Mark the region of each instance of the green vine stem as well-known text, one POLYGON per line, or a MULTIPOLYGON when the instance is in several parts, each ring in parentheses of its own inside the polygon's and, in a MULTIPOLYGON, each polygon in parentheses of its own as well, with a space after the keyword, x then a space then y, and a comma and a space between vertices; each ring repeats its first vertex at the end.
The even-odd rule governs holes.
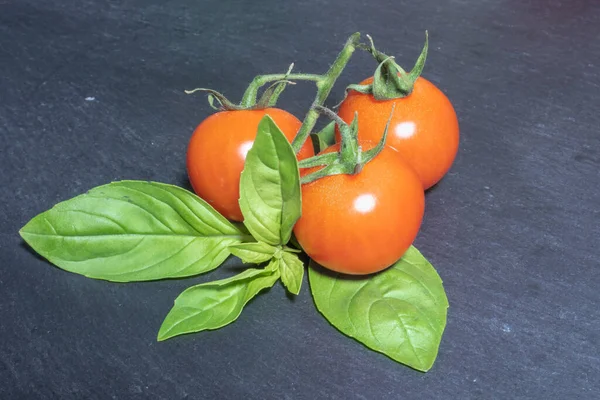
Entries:
POLYGON ((255 77, 246 90, 241 101, 240 106, 244 108, 249 108, 256 104, 258 92, 261 87, 270 82, 287 80, 292 81, 313 81, 317 82, 322 79, 322 75, 314 74, 304 74, 300 73, 294 74, 276 74, 260 75, 255 77))
POLYGON ((228 100, 224 95, 214 90, 206 88, 196 88, 192 90, 185 90, 185 94, 192 94, 198 92, 208 92, 208 97, 209 105, 214 109, 218 111, 225 110, 241 110, 242 108, 228 100), (219 104, 219 108, 215 104, 215 100, 219 104))
POLYGON ((356 49, 360 47, 360 33, 357 32, 350 36, 343 48, 327 72, 323 75, 313 74, 280 74, 260 75, 254 78, 244 94, 240 106, 247 107, 256 104, 258 89, 269 82, 287 80, 293 81, 297 80, 314 81, 317 87, 317 94, 305 118, 301 127, 292 143, 292 147, 297 154, 309 136, 316 123, 319 116, 319 112, 316 108, 323 105, 331 91, 335 82, 340 75, 356 49))
MULTIPOLYGON (((212 89, 206 88, 198 88, 191 90, 185 90, 185 94, 192 94, 198 92, 203 92, 208 93, 208 97, 209 105, 214 109, 219 111, 257 110, 274 107, 280 95, 284 90, 288 84, 296 84, 288 79, 295 64, 292 63, 289 68, 286 74, 277 74, 269 75, 269 77, 275 77, 269 82, 273 82, 263 93, 257 102, 257 94, 258 86, 254 86, 254 91, 248 89, 240 105, 234 103, 229 100, 222 94, 212 89)), ((296 79, 310 78, 310 75, 295 74, 296 79)))

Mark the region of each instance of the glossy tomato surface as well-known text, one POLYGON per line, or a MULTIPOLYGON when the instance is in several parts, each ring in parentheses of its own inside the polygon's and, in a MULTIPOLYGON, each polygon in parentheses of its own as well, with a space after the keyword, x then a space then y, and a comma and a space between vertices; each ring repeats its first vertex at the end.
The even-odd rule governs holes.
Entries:
MULTIPOLYGON (((301 122, 294 116, 286 111, 274 107, 260 110, 222 111, 214 114, 205 119, 195 130, 188 145, 186 164, 189 178, 194 191, 228 219, 241 222, 243 218, 238 202, 239 196, 240 175, 243 169, 246 156, 253 144, 258 126, 261 119, 268 114, 291 142, 301 126, 301 122)), ((315 155, 309 139, 302 148, 298 155, 299 160, 315 155)))
MULTIPOLYGON (((388 133, 387 144, 399 151, 414 169, 426 190, 434 185, 448 172, 457 154, 459 142, 459 127, 456 113, 449 99, 433 84, 424 78, 420 77, 416 80, 412 93, 405 98, 380 101, 375 100, 372 95, 351 91, 341 105, 338 112, 339 116, 349 124, 354 117, 354 113, 358 112, 359 139, 376 141, 381 138, 394 104, 395 106, 388 133)), ((367 84, 372 82, 372 77, 360 83, 367 84)))
MULTIPOLYGON (((410 166, 405 162, 397 151, 386 146, 377 157, 365 165, 362 171, 355 175, 336 175, 323 178, 302 186, 302 215, 293 230, 298 241, 304 250, 314 261, 331 270, 343 273, 359 275, 372 273, 385 269, 399 259, 413 242, 419 230, 424 212, 424 192, 420 181, 410 166)), ((364 151, 375 146, 373 142, 361 142, 364 151)), ((339 150, 339 144, 327 148, 324 152, 330 152, 339 150)), ((315 170, 302 171, 305 174, 315 170)))

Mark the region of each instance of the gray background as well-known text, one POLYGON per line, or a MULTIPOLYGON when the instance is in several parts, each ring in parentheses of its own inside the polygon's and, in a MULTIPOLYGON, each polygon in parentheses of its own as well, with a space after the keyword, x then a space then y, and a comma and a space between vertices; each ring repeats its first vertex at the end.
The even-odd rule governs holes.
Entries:
MULTIPOLYGON (((580 0, 328 1, 80 1, 0 1, 0 388, 1 399, 193 399, 197 398, 294 399, 600 399, 599 242, 600 90, 600 3, 580 0), (298 299, 289 300, 280 284, 251 302, 237 322, 223 329, 156 343, 155 336, 176 295, 192 284, 231 275, 240 263, 234 258, 216 272, 192 279, 120 285, 87 279, 55 268, 28 249, 16 233, 29 219, 56 203, 117 179, 147 179, 189 187, 183 160, 192 128, 211 112, 204 95, 186 96, 182 90, 200 86, 216 88, 237 101, 254 75, 285 71, 292 61, 299 72, 324 72, 352 31, 371 33, 382 50, 396 55, 398 62, 410 68, 420 51, 426 28, 432 44, 424 74, 451 98, 461 122, 460 153, 448 177, 427 194, 426 218, 416 244, 443 277, 451 307, 438 359, 432 370, 425 375, 391 361, 336 332, 316 311, 305 282, 298 299)), ((371 74, 375 65, 366 54, 356 54, 327 102, 334 106, 342 97, 345 86, 371 74)), ((312 84, 300 84, 285 93, 279 105, 302 117, 315 94, 312 84)))

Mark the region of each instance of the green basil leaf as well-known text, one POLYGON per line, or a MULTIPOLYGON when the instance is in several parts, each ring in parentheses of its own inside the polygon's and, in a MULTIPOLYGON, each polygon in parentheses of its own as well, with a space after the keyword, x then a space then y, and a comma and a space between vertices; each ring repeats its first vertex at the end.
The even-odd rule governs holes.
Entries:
POLYGON ((279 278, 279 271, 271 266, 264 269, 249 269, 231 278, 202 284, 191 287, 182 292, 176 300, 173 307, 165 319, 158 333, 158 340, 161 341, 178 335, 207 330, 217 329, 231 323, 237 319, 246 303, 262 290, 271 287, 279 278))
POLYGON ((139 181, 120 181, 97 187, 84 194, 60 203, 35 217, 20 230, 20 235, 35 251, 55 265, 65 270, 92 278, 119 282, 151 280, 190 276, 209 271, 220 265, 230 254, 228 246, 249 239, 248 235, 229 222, 204 201, 195 195, 179 187, 159 183, 139 181))
POLYGON ((279 268, 282 282, 290 293, 298 295, 300 291, 304 272, 304 266, 302 262, 295 253, 285 252, 281 252, 281 257, 279 260, 279 268))
POLYGON ((333 121, 327 125, 319 132, 316 135, 318 139, 319 145, 319 152, 334 144, 335 142, 335 122, 333 121))
POLYGON ((434 363, 445 326, 448 303, 441 280, 433 267, 421 254, 417 249, 411 246, 402 259, 389 268, 379 273, 366 277, 350 277, 330 272, 318 267, 309 268, 309 277, 312 294, 318 309, 330 323, 343 333, 358 340, 373 350, 380 352, 399 362, 421 371, 428 371, 434 363))
POLYGON ((296 156, 288 140, 270 117, 266 115, 259 124, 256 138, 252 147, 247 155, 240 182, 240 198, 239 203, 244 219, 244 223, 255 239, 273 245, 284 245, 289 241, 293 227, 301 213, 301 203, 300 180, 296 156))
POLYGON ((271 260, 278 248, 262 242, 254 242, 252 243, 242 243, 229 246, 229 251, 235 256, 241 259, 243 263, 259 264, 271 260))

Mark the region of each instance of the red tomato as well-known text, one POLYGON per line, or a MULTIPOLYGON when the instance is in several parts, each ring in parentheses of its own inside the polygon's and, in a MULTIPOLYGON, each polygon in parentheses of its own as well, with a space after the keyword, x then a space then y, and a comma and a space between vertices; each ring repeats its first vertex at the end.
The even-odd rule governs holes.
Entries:
MULTIPOLYGON (((275 108, 268 108, 260 110, 222 111, 214 114, 205 119, 194 131, 189 144, 187 154, 187 169, 189 178, 194 191, 224 216, 229 219, 242 222, 243 218, 238 202, 239 196, 240 175, 243 169, 247 152, 252 147, 260 120, 268 113, 291 143, 302 123, 293 115, 283 110, 275 108)), ((298 153, 299 160, 310 157, 315 154, 309 139, 298 153)))
MULTIPOLYGON (((322 178, 302 186, 302 215, 295 226, 294 231, 297 240, 309 257, 326 268, 342 273, 359 275, 373 273, 384 269, 400 259, 416 237, 421 224, 424 212, 424 192, 420 181, 412 169, 394 149, 386 146, 375 158, 365 165, 361 172, 355 175, 336 175, 322 178)), ((360 141, 364 151, 372 148, 376 143, 360 141)), ((339 144, 327 148, 324 152, 328 153, 339 150, 339 144)), ((318 168, 303 171, 303 175, 312 172, 318 168)))
MULTIPOLYGON (((382 101, 375 100, 372 95, 351 91, 341 105, 337 114, 349 124, 354 117, 354 113, 358 112, 359 139, 377 141, 382 135, 394 104, 396 105, 390 124, 386 143, 400 152, 421 179, 424 189, 428 189, 442 179, 450 168, 458 151, 459 137, 459 127, 457 117, 450 101, 438 88, 426 79, 419 77, 416 81, 412 93, 404 98, 382 101)), ((370 78, 360 83, 365 84, 371 83, 373 79, 370 78)))

